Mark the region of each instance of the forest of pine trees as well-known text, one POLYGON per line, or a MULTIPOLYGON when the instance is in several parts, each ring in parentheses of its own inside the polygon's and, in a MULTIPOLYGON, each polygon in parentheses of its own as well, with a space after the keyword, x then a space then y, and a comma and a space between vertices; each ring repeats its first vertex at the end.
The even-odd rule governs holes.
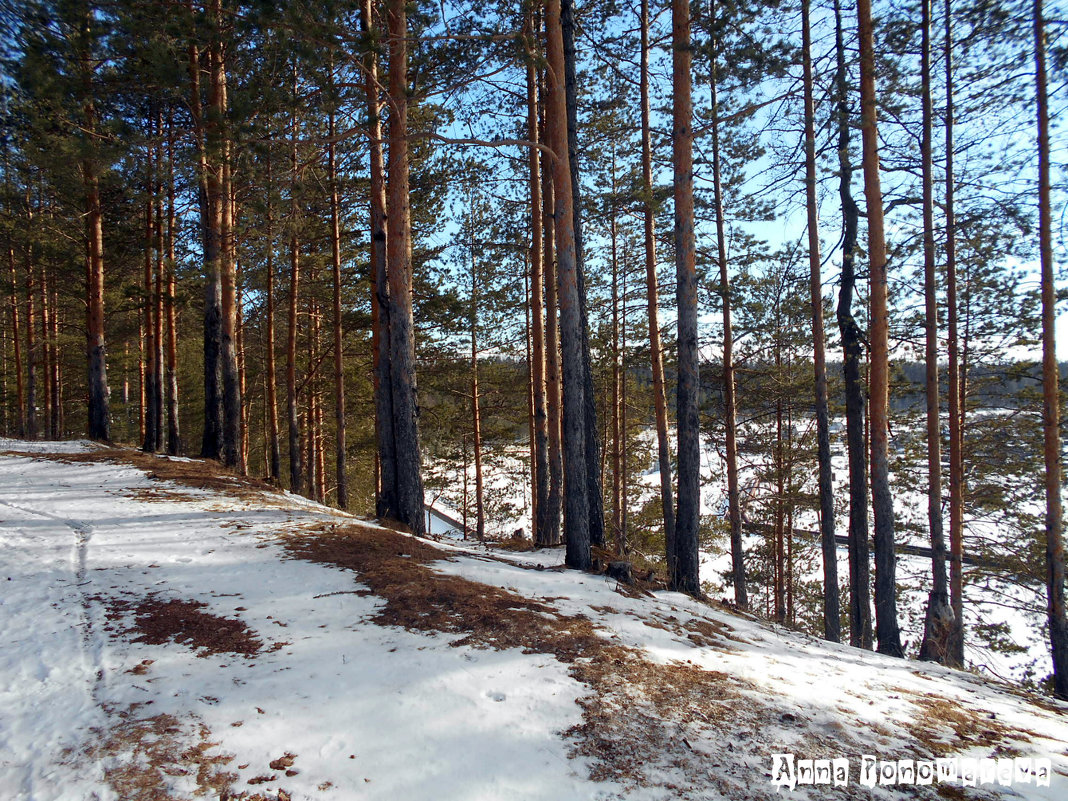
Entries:
POLYGON ((565 545, 567 566, 587 571, 624 557, 662 574, 670 588, 701 597, 718 578, 737 607, 865 648, 963 666, 970 638, 961 563, 971 556, 1044 593, 1054 694, 1068 699, 1059 376, 1056 343, 1057 262, 1065 263, 1066 147, 1058 123, 1068 105, 1068 30, 1039 0, 716 2, 481 2, 164 0, 18 0, 0 8, 0 304, 0 433, 27 439, 91 438, 168 454, 207 457, 315 500, 426 532, 425 504, 463 484, 463 527, 479 539, 521 527, 536 546, 565 545), (897 548, 923 541, 931 554, 921 642, 902 639, 897 548), (489 472, 505 462, 518 465, 524 508, 496 500, 489 472), (730 570, 715 578, 699 569, 710 546, 729 555, 730 570), (969 533, 978 519, 1007 532, 999 543, 969 533), (836 537, 848 541, 848 573, 839 582, 836 537))

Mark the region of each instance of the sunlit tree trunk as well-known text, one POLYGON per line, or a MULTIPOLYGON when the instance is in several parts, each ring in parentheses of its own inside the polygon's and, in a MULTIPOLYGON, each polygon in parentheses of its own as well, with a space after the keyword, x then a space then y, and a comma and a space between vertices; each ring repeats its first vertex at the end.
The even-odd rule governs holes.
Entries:
POLYGON ((863 164, 868 233, 870 328, 869 408, 870 422, 870 472, 874 526, 876 632, 879 652, 894 656, 904 656, 897 617, 896 588, 896 556, 894 550, 894 509, 889 484, 888 439, 889 425, 888 410, 889 369, 887 287, 887 255, 885 239, 878 147, 874 42, 870 0, 857 0, 860 58, 861 117, 863 164))
MULTIPOLYGON (((550 528, 549 493, 549 435, 546 405, 546 343, 544 305, 544 260, 543 256, 541 151, 535 147, 530 147, 528 153, 531 287, 530 294, 532 378, 534 474, 534 542, 540 546, 552 545, 553 538, 550 528)), ((537 53, 537 39, 532 8, 527 11, 526 21, 529 52, 526 70, 527 88, 527 133, 529 141, 536 143, 540 142, 538 119, 538 85, 535 60, 537 53)))
POLYGON ((565 481, 564 489, 566 564, 572 568, 587 569, 592 566, 589 490, 587 470, 585 387, 583 364, 584 338, 578 276, 572 185, 568 151, 566 95, 563 79, 565 69, 559 0, 549 0, 546 6, 547 76, 546 130, 548 143, 555 155, 552 165, 561 346, 563 413, 562 417, 565 481))

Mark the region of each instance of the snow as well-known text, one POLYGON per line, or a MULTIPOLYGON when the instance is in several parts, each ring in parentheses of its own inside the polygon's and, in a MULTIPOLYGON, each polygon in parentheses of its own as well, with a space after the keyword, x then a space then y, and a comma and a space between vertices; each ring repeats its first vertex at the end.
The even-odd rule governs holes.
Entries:
MULTIPOLYGON (((282 537, 349 516, 285 493, 227 494, 173 484, 165 495, 146 496, 164 484, 127 463, 66 461, 48 455, 91 452, 90 444, 0 442, 0 526, 0 799, 120 799, 112 774, 126 764, 146 771, 144 752, 128 739, 105 748, 129 723, 172 715, 180 751, 198 744, 235 776, 233 788, 274 798, 283 787, 292 799, 601 799, 722 798, 716 779, 738 774, 754 799, 775 796, 769 777, 772 753, 803 750, 815 731, 857 747, 843 756, 906 757, 919 698, 938 698, 1019 731, 1004 740, 1024 756, 1050 758, 1055 771, 1050 788, 1032 784, 984 790, 1009 797, 1063 799, 1068 785, 1068 706, 1035 704, 1009 688, 969 674, 832 645, 671 593, 631 598, 603 577, 560 569, 561 549, 526 553, 487 550, 453 540, 437 545, 454 558, 434 563, 434 571, 502 588, 551 606, 558 614, 588 617, 612 644, 631 648, 655 665, 689 665, 734 677, 743 701, 730 736, 699 723, 687 724, 688 747, 722 772, 703 785, 678 785, 678 772, 646 753, 653 781, 591 780, 591 759, 574 755, 567 730, 581 723, 591 689, 551 654, 452 645, 456 635, 408 631, 372 621, 384 600, 364 592, 351 571, 287 557, 282 537), (256 655, 199 654, 184 644, 139 642, 126 630, 131 616, 115 617, 115 600, 135 604, 147 597, 202 602, 206 612, 243 621, 265 644, 256 655), (731 633, 718 644, 696 644, 686 633, 700 623, 731 633), (292 753, 292 777, 269 763, 292 753)), ((169 798, 191 798, 198 790, 196 770, 162 772, 169 798)), ((797 798, 827 797, 818 789, 797 787, 797 798)), ((975 745, 966 755, 985 757, 993 750, 975 745)), ((892 797, 887 790, 874 789, 870 797, 892 797)))

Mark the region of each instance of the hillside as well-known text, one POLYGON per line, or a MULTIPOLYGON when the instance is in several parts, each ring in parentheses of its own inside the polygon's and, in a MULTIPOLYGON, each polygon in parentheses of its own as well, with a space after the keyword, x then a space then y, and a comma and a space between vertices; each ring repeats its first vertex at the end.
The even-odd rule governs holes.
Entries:
POLYGON ((251 481, 217 473, 204 463, 78 443, 30 443, 0 439, 0 744, 0 799, 53 799, 595 799, 932 798, 1065 798, 1068 793, 1068 707, 973 675, 831 645, 681 595, 619 585, 606 577, 563 570, 557 552, 516 553, 420 540, 251 481), (888 761, 957 757, 956 768, 977 771, 979 787, 961 787, 960 777, 926 786, 868 788, 861 781, 864 754, 888 761), (778 754, 850 760, 847 786, 777 788, 771 780, 778 754))

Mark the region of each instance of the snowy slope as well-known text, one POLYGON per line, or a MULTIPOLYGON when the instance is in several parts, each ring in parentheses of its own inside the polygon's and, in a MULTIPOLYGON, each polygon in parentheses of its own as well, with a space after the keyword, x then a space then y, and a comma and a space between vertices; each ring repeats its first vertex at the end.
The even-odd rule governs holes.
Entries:
POLYGON ((205 466, 72 443, 0 442, 0 799, 266 798, 275 799, 694 799, 936 796, 932 787, 870 789, 858 783, 862 754, 889 760, 945 756, 1047 758, 1054 771, 1048 788, 1020 782, 964 790, 964 797, 1068 798, 1068 707, 1026 697, 970 674, 881 657, 805 638, 675 594, 634 591, 600 577, 559 569, 560 553, 511 554, 442 543, 432 547, 296 497, 209 473, 205 466), (774 754, 853 760, 849 786, 779 789, 771 781, 774 754))

